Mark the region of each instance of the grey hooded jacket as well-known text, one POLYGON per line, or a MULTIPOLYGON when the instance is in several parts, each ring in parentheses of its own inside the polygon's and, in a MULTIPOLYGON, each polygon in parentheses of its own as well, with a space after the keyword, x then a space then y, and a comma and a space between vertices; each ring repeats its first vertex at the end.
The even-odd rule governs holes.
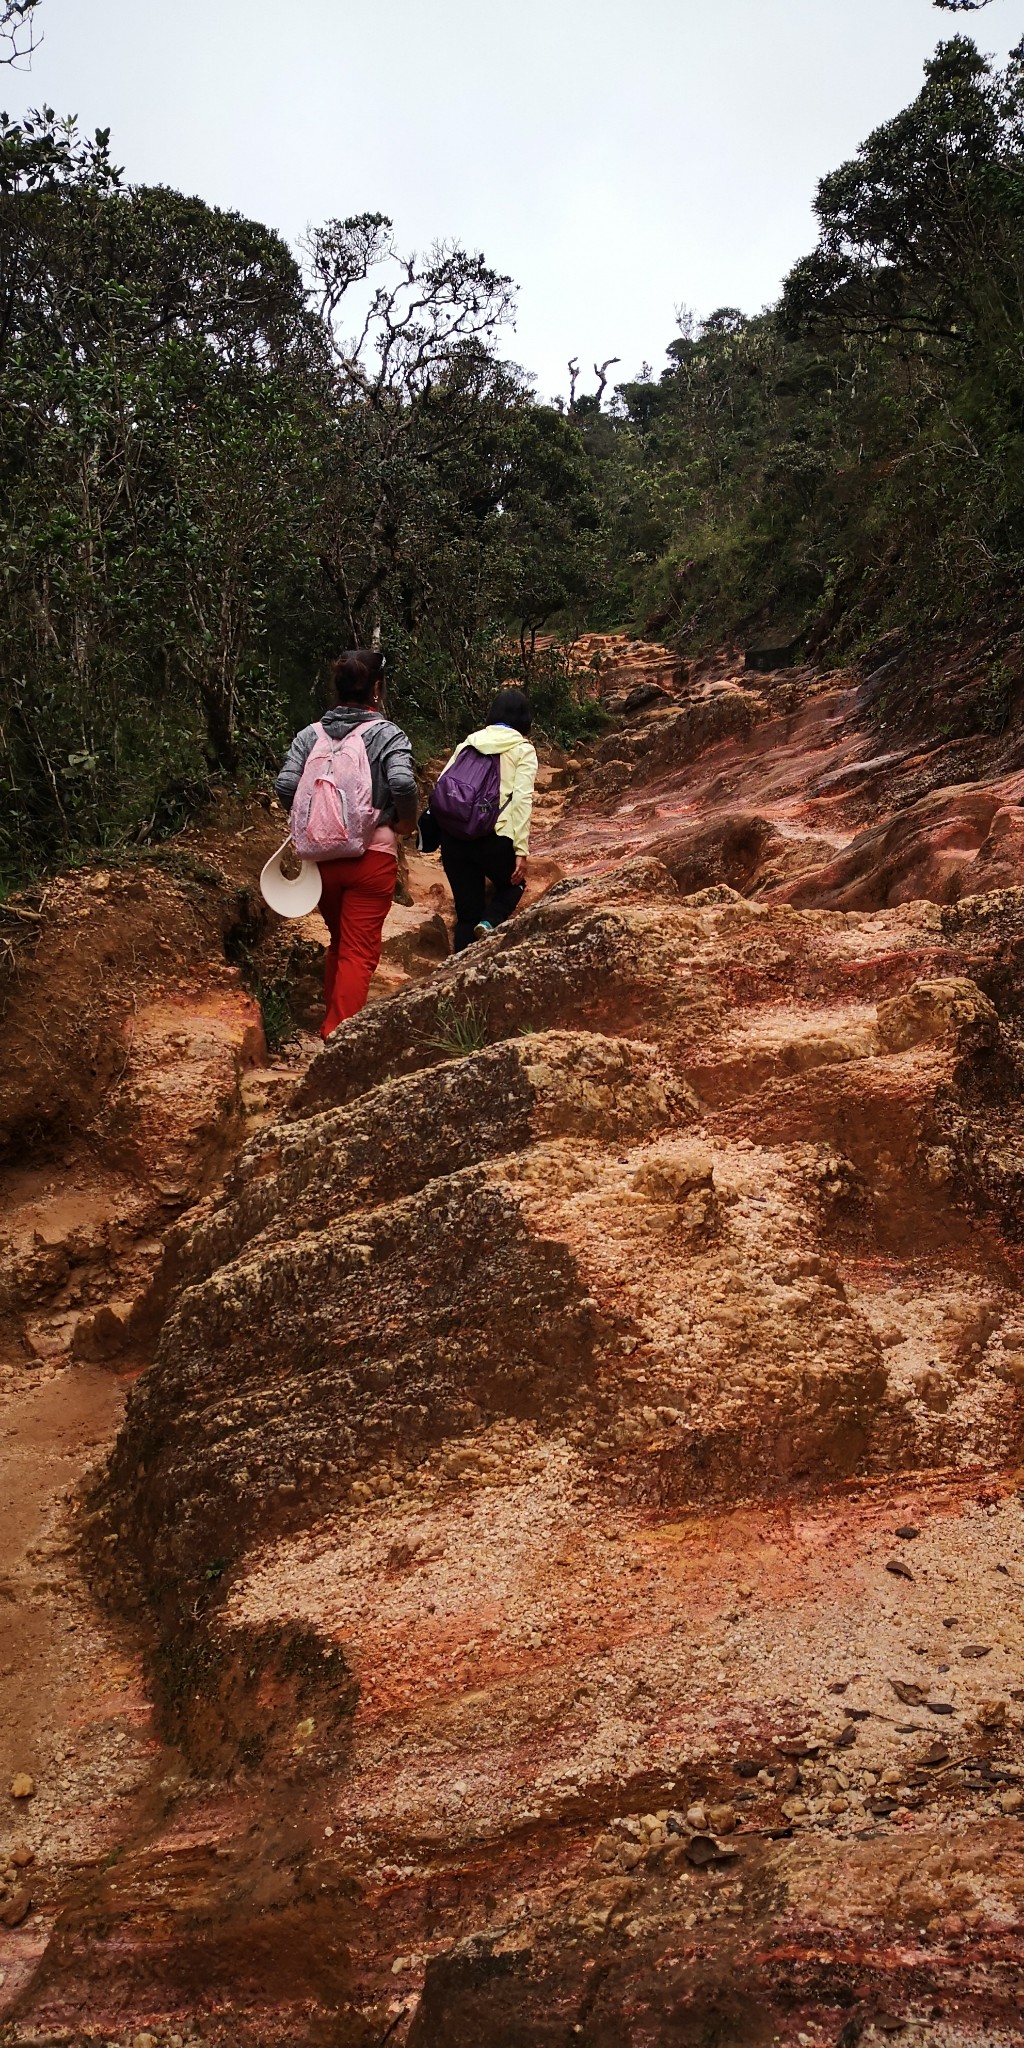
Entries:
MULTIPOLYGON (((362 724, 368 727, 363 736, 371 772, 373 802, 383 826, 416 820, 419 808, 417 787, 413 769, 411 742, 401 729, 368 707, 338 705, 325 712, 321 721, 328 736, 337 742, 362 724)), ((308 758, 318 737, 314 724, 296 734, 274 786, 283 804, 290 810, 308 758)))

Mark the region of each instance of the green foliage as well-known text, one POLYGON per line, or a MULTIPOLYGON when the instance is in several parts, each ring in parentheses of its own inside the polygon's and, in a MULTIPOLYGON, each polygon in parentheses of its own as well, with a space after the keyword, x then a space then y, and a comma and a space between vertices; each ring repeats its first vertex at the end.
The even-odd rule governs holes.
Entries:
POLYGON ((494 343, 513 303, 508 280, 464 252, 439 244, 422 263, 397 257, 389 220, 374 214, 330 225, 313 239, 310 252, 342 399, 332 417, 317 549, 352 644, 366 643, 379 623, 402 683, 402 709, 437 725, 450 738, 488 691, 496 650, 512 631, 525 639, 554 619, 570 621, 583 617, 601 578, 600 508, 578 433, 556 409, 537 405, 521 372, 497 357, 494 343), (372 276, 376 286, 369 315, 355 341, 341 334, 348 294, 372 276))
POLYGON ((203 803, 214 781, 268 780, 294 729, 319 710, 314 687, 328 656, 381 630, 397 684, 393 713, 448 739, 488 690, 498 647, 562 614, 581 615, 600 569, 598 498, 577 431, 553 409, 540 407, 494 345, 512 303, 509 282, 460 249, 440 245, 420 264, 398 260, 383 216, 330 224, 311 244, 317 304, 284 242, 259 224, 163 190, 123 187, 103 132, 88 142, 46 109, 18 124, 0 118, 0 428, 0 877, 163 836, 203 803), (338 328, 345 292, 380 272, 361 340, 342 341, 338 328))
MULTIPOLYGON (((125 185, 104 130, 87 139, 48 109, 0 126, 0 888, 99 850, 119 859, 174 832, 225 778, 244 788, 271 778, 294 728, 316 714, 327 657, 380 631, 389 656, 390 706, 425 755, 482 720, 493 689, 510 679, 530 686, 539 738, 571 747, 601 729, 600 706, 571 667, 571 644, 584 627, 633 625, 693 651, 769 628, 815 653, 865 650, 893 625, 920 640, 1014 599, 1024 570, 1024 45, 1000 70, 957 35, 928 62, 920 95, 819 186, 817 248, 792 270, 778 308, 749 319, 732 307, 681 327, 662 375, 624 384, 605 406, 606 362, 596 393, 550 408, 500 351, 514 288, 478 254, 441 242, 418 258, 401 253, 382 213, 331 221, 309 238, 306 273, 270 229, 176 193, 125 185)), ((1016 711, 1016 678, 993 657, 972 714, 981 731, 1000 733, 1016 711)), ((0 62, 31 38, 36 0, 0 0, 0 62)), ((949 11, 976 11, 971 0, 936 0, 949 11)))
POLYGON ((255 225, 165 192, 121 191, 102 136, 88 146, 46 114, 0 134, 0 616, 3 638, 1 751, 6 800, 0 825, 0 864, 14 872, 30 857, 45 862, 174 828, 205 793, 211 773, 238 772, 243 763, 246 705, 260 697, 271 662, 271 621, 302 558, 311 469, 303 440, 316 350, 297 266, 280 240, 255 225))
POLYGON ((597 736, 607 728, 608 718, 591 686, 572 667, 572 643, 557 642, 542 649, 535 649, 524 664, 523 681, 530 694, 534 716, 534 736, 570 749, 581 742, 597 736))
POLYGON ((453 738, 485 723, 490 701, 499 689, 510 683, 529 690, 534 712, 533 738, 569 747, 604 730, 608 721, 590 681, 574 667, 572 637, 539 644, 534 634, 513 642, 503 629, 486 621, 476 636, 471 667, 463 680, 435 647, 427 666, 424 647, 400 647, 403 676, 402 715, 424 760, 453 738))
POLYGON ((475 1053, 488 1043, 489 1027, 486 1015, 470 999, 460 1012, 451 998, 442 998, 437 1005, 435 1034, 423 1038, 423 1043, 432 1049, 441 1051, 448 1058, 463 1057, 475 1053))
POLYGON ((298 1029, 292 1005, 292 987, 287 977, 279 977, 267 982, 256 976, 250 988, 260 1007, 268 1051, 273 1053, 296 1037, 298 1029))
MULTIPOLYGON (((897 624, 920 641, 1007 602, 1024 572, 1024 45, 999 71, 963 36, 939 47, 911 106, 868 138, 854 159, 823 180, 817 196, 818 246, 789 276, 779 309, 749 319, 727 308, 698 327, 686 322, 662 376, 621 387, 610 415, 581 415, 580 426, 605 510, 607 623, 624 616, 693 650, 769 628, 815 652, 854 653, 897 624)), ((1008 692, 996 683, 978 695, 976 717, 985 730, 997 730, 1008 692)))

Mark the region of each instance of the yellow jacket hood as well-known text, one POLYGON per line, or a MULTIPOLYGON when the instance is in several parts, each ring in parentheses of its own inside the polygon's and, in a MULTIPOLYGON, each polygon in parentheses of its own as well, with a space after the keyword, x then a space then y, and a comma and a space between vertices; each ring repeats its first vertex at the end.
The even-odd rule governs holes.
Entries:
POLYGON ((518 748, 525 748, 534 755, 532 743, 514 728, 504 724, 491 724, 473 733, 456 749, 456 755, 463 747, 471 746, 483 754, 503 754, 511 752, 518 748))

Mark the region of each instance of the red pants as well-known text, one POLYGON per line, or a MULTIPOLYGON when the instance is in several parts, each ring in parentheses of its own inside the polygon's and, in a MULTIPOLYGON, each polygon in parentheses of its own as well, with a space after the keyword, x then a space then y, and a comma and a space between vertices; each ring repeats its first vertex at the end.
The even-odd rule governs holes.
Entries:
POLYGON ((357 1013, 366 1002, 370 981, 380 961, 383 927, 393 901, 397 871, 397 858, 389 852, 371 851, 358 858, 319 863, 323 884, 319 907, 330 932, 331 942, 325 964, 325 993, 326 1017, 320 1033, 325 1040, 339 1024, 357 1013))

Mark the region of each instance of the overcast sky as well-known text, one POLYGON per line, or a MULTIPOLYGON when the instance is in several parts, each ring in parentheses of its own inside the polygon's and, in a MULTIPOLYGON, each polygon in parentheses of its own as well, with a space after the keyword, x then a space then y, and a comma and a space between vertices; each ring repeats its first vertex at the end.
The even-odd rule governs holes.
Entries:
MULTIPOLYGON (((565 390, 567 357, 622 357, 620 376, 634 375, 645 359, 659 370, 680 303, 703 315, 726 303, 754 311, 775 297, 785 269, 813 243, 811 204, 816 180, 918 91, 923 61, 939 39, 963 25, 923 0, 43 0, 44 41, 29 72, 0 79, 11 112, 45 101, 112 131, 115 155, 132 181, 165 183, 270 222, 294 242, 309 222, 371 209, 392 215, 400 241, 414 248, 446 236, 480 249, 520 284, 519 328, 507 351, 536 374, 542 396, 565 390)), ((998 0, 967 29, 1001 57, 1024 33, 1024 0, 998 0)))

